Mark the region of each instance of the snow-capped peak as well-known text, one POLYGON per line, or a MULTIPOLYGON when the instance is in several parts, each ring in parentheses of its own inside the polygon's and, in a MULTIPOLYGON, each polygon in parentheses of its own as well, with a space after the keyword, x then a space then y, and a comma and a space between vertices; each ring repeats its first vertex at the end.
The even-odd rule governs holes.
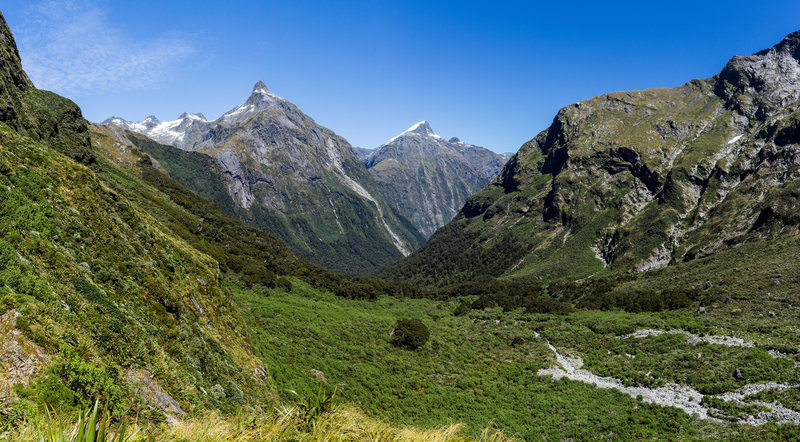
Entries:
POLYGON ((153 127, 158 126, 160 122, 157 117, 156 117, 152 115, 147 116, 142 122, 146 127, 153 127))
POLYGON ((413 134, 431 137, 441 139, 441 137, 433 132, 427 120, 423 120, 413 125, 408 129, 400 134, 390 139, 386 144, 390 143, 403 136, 413 134))
POLYGON ((179 117, 180 120, 185 120, 185 119, 201 121, 207 121, 206 117, 201 113, 196 113, 192 114, 192 113, 183 112, 179 117))
POLYGON ((405 131, 405 133, 414 132, 419 133, 430 134, 434 134, 427 120, 423 120, 415 124, 405 131))
POLYGON ((103 125, 112 124, 116 125, 121 126, 129 122, 127 121, 122 118, 114 116, 111 116, 102 122, 103 125))
POLYGON ((254 86, 253 89, 252 94, 271 94, 271 91, 268 89, 263 81, 259 80, 254 86))
POLYGON ((267 102, 271 103, 283 99, 277 95, 267 88, 264 82, 259 80, 254 86, 251 94, 247 101, 247 102, 251 104, 259 102, 267 102))
POLYGON ((183 140, 189 127, 196 123, 200 124, 207 123, 205 116, 201 113, 192 114, 184 112, 175 120, 161 122, 157 117, 151 115, 139 122, 128 121, 118 117, 111 117, 104 121, 103 124, 112 124, 123 128, 129 130, 144 134, 161 143, 174 145, 183 140))
POLYGON ((242 123, 262 111, 280 105, 287 102, 269 90, 263 81, 258 81, 254 86, 251 94, 246 102, 228 111, 214 121, 208 121, 202 113, 192 113, 184 112, 175 120, 162 122, 152 115, 139 122, 127 121, 118 117, 112 117, 105 120, 102 124, 111 124, 146 135, 161 143, 173 145, 180 148, 189 148, 197 141, 195 135, 204 131, 215 124, 227 127, 242 123), (190 134, 187 140, 187 132, 190 134))
POLYGON ((232 109, 221 116, 216 122, 224 126, 228 127, 248 119, 259 112, 286 101, 272 92, 266 86, 262 81, 258 81, 253 88, 253 90, 246 102, 232 109))

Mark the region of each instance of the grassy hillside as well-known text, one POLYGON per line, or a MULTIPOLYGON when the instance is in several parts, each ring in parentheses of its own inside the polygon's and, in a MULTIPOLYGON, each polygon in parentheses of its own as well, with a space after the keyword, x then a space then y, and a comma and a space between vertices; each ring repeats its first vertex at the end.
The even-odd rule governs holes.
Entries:
MULTIPOLYGON (((611 279, 606 290, 597 290, 593 281, 583 285, 521 286, 524 290, 497 281, 450 287, 437 291, 394 291, 360 280, 333 274, 320 279, 317 271, 284 249, 284 259, 263 259, 263 263, 282 263, 268 268, 287 277, 288 284, 272 287, 247 282, 245 273, 232 269, 221 285, 238 304, 253 344, 274 381, 283 404, 314 396, 322 389, 374 416, 397 424, 431 428, 461 421, 464 434, 477 437, 490 424, 511 436, 529 440, 543 434, 557 438, 578 437, 588 431, 614 438, 721 435, 775 436, 791 428, 766 425, 758 428, 698 420, 679 410, 652 405, 614 390, 603 390, 575 381, 556 381, 536 373, 557 363, 547 341, 568 354, 582 357, 590 370, 635 385, 656 386, 659 382, 682 381, 709 394, 735 390, 739 384, 730 380, 735 367, 748 375, 747 383, 768 380, 791 382, 798 374, 789 359, 773 359, 766 350, 793 348, 789 329, 757 327, 754 334, 749 324, 777 323, 774 318, 751 312, 757 305, 729 289, 744 283, 758 291, 755 279, 773 283, 761 276, 743 281, 744 272, 727 282, 721 282, 733 274, 721 273, 706 291, 706 280, 723 268, 690 267, 711 262, 712 258, 699 260, 679 272, 697 275, 688 287, 696 286, 699 294, 669 305, 646 303, 650 298, 669 299, 687 285, 667 285, 657 279, 611 279), (696 333, 729 334, 758 342, 758 347, 741 349, 702 343, 699 352, 710 356, 699 365, 686 365, 686 360, 697 353, 698 347, 681 345, 679 335, 665 335, 631 341, 617 337, 643 328, 682 329, 696 333), (399 318, 419 317, 431 332, 431 339, 421 350, 405 350, 392 346, 390 334, 399 318), (709 293, 720 307, 729 296, 744 313, 731 315, 728 308, 713 309, 709 293), (650 312, 614 311, 629 306, 628 298, 650 312), (708 302, 708 314, 700 318, 694 311, 701 302, 708 302), (636 364, 626 363, 625 354, 636 354, 636 364), (312 370, 320 370, 328 382, 320 382, 312 370), (444 299, 409 299, 402 294, 444 299), (553 315, 535 312, 570 312, 553 315)), ((202 203, 156 172, 140 153, 93 128, 103 178, 200 248, 205 247, 223 263, 236 261, 236 248, 215 247, 229 242, 247 244, 236 236, 251 231, 202 203), (221 240, 214 231, 232 235, 221 240), (203 226, 203 230, 179 226, 203 226)), ((754 250, 732 249, 752 258, 751 271, 769 268, 767 258, 787 260, 770 250, 761 250, 758 242, 754 250)), ((798 317, 795 311, 777 304, 773 308, 787 325, 798 317)), ((792 390, 763 393, 783 395, 781 403, 792 404, 792 390)), ((271 250, 275 258, 281 249, 266 245, 247 250, 271 250)), ((649 278, 667 278, 663 271, 643 274, 649 278)), ((743 261, 739 255, 721 259, 743 261)), ((738 410, 719 411, 721 416, 738 410)))
MULTIPOLYGON (((160 164, 127 138, 104 126, 92 125, 90 129, 99 163, 98 172, 108 185, 145 209, 191 245, 214 258, 225 271, 242 274, 246 283, 272 287, 277 283, 276 275, 291 275, 301 278, 317 288, 334 292, 341 296, 351 298, 374 298, 380 294, 389 294, 401 296, 420 296, 420 290, 412 286, 340 274, 299 257, 277 236, 246 224, 226 214, 214 204, 185 188, 160 171, 160 164)), ((138 135, 126 133, 134 138, 138 135)))
POLYGON ((269 92, 263 83, 257 83, 247 102, 218 120, 207 122, 187 117, 184 135, 177 139, 166 138, 120 119, 109 119, 120 126, 108 126, 152 157, 161 170, 183 186, 211 200, 233 217, 277 235, 297 253, 316 263, 341 272, 357 275, 367 273, 403 257, 424 243, 425 239, 412 224, 395 213, 380 194, 374 179, 357 159, 347 141, 328 129, 320 126, 291 103, 269 92), (124 126, 175 146, 164 146, 142 136, 123 131, 124 126))
MULTIPOLYGON (((91 170, 3 125, 0 129, 0 159, 3 187, 0 197, 0 246, 3 258, 0 273, 4 314, 17 317, 11 325, 22 332, 21 342, 27 343, 19 357, 30 359, 35 347, 51 362, 47 365, 32 358, 33 374, 43 373, 27 387, 5 392, 34 402, 43 401, 67 409, 84 405, 96 393, 115 399, 115 411, 145 404, 130 404, 136 382, 132 380, 144 370, 164 389, 177 399, 184 411, 212 408, 233 409, 244 403, 271 404, 275 398, 271 379, 252 375, 261 366, 244 334, 233 325, 242 320, 237 307, 219 284, 221 277, 217 262, 187 244, 149 214, 105 185, 91 170), (216 399, 204 393, 218 385, 230 394, 216 399)), ((6 370, 15 363, 13 351, 2 359, 6 370)), ((8 383, 29 382, 12 376, 8 383)))
MULTIPOLYGON (((10 33, 0 25, 1 98, 5 99, 0 126, 0 439, 39 440, 73 431, 76 414, 99 398, 108 401, 110 419, 116 423, 126 416, 150 440, 377 440, 640 439, 800 439, 800 347, 797 336, 800 317, 800 238, 792 234, 794 186, 766 186, 760 195, 770 208, 747 205, 747 192, 785 172, 792 176, 795 111, 763 123, 769 145, 758 168, 717 204, 705 205, 704 195, 687 215, 697 220, 715 211, 739 216, 721 216, 686 235, 691 241, 675 249, 693 256, 662 269, 624 275, 596 265, 600 258, 590 256, 592 237, 628 212, 591 209, 590 201, 613 201, 632 176, 646 185, 657 158, 641 155, 633 161, 623 149, 608 158, 588 144, 574 151, 573 162, 607 160, 621 168, 600 194, 567 185, 586 177, 560 170, 558 149, 528 149, 514 159, 495 185, 470 199, 461 224, 435 235, 433 245, 454 254, 407 278, 438 289, 339 274, 297 256, 278 237, 242 223, 166 174, 188 181, 208 178, 197 174, 204 158, 163 148, 109 128, 86 125, 74 104, 53 94, 36 91, 22 72, 10 33), (736 233, 735 240, 712 245, 705 236, 716 231, 736 233), (537 242, 531 256, 520 245, 520 239, 537 242), (505 234, 480 236, 495 228, 505 234), (738 231, 724 227, 743 221, 738 231), (509 263, 522 273, 507 273, 509 263)), ((648 249, 682 199, 666 191, 642 205, 611 252, 624 263, 629 251, 648 249)), ((693 84, 672 91, 693 103, 685 115, 706 115, 707 85, 693 84)), ((719 141, 721 129, 712 123, 704 134, 717 140, 682 150, 674 161, 696 163, 690 156, 719 141)), ((745 156, 725 172, 749 170, 745 156)), ((585 110, 579 107, 562 115, 564 125, 585 110)), ((624 107, 623 94, 602 97, 624 107)), ((219 182, 205 196, 212 199, 222 189, 219 182)), ((649 136, 647 131, 629 130, 628 136, 649 136)), ((609 126, 615 134, 629 125, 609 126)), ((572 130, 552 133, 584 135, 572 130)))

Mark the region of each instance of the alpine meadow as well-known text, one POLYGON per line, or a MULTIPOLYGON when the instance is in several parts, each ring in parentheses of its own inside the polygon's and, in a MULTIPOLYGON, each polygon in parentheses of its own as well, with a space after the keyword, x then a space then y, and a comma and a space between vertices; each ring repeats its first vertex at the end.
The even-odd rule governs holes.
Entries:
MULTIPOLYGON (((61 442, 182 441, 265 441, 800 440, 800 30, 759 45, 772 47, 722 63, 708 79, 683 78, 677 87, 605 93, 561 107, 544 130, 528 125, 513 154, 490 134, 518 121, 504 116, 518 111, 480 104, 491 84, 464 88, 461 76, 484 75, 492 64, 414 63, 413 51, 391 38, 428 29, 391 16, 397 5, 352 5, 359 27, 312 41, 328 49, 352 32, 364 46, 323 58, 289 29, 325 31, 343 5, 306 5, 309 22, 283 20, 296 5, 238 6, 181 5, 187 24, 228 11, 262 21, 260 50, 290 53, 299 63, 252 64, 261 54, 253 49, 238 63, 239 49, 191 48, 188 42, 202 34, 164 21, 175 7, 127 14, 129 5, 53 2, 10 6, 0 14, 0 440, 61 442), (174 102, 166 89, 197 86, 189 80, 172 81, 168 70, 207 56, 181 73, 202 76, 251 69, 302 83, 325 71, 340 88, 363 87, 368 96, 401 80, 415 81, 422 93, 392 100, 359 96, 325 105, 337 91, 278 95, 257 77, 236 85, 239 96, 209 82, 191 95, 210 109, 165 121, 132 108, 158 94, 151 113, 197 104, 174 102), (130 86, 129 100, 98 85, 76 89, 73 103, 63 78, 83 71, 85 84, 127 70, 143 78, 152 64, 164 74, 130 86), (407 108, 465 139, 439 136, 425 119, 398 134, 410 122, 387 117, 407 108), (348 118, 354 108, 377 119, 331 129, 322 125, 348 118), (468 95, 468 101, 423 99, 430 88, 468 95), (385 70, 377 53, 392 41, 398 62, 385 70), (98 96, 117 110, 97 119, 82 103, 97 107, 98 96), (473 115, 497 114, 496 123, 452 122, 473 115), (157 33, 140 42, 126 36, 137 25, 157 33), (370 34, 384 18, 397 26, 370 34), (90 36, 76 44, 61 44, 75 35, 90 36), (36 33, 54 43, 37 47, 36 33), (38 83, 55 85, 56 93, 37 88, 38 83), (445 64, 447 79, 432 77, 445 64), (172 44, 184 49, 155 53, 172 44)), ((468 2, 439 15, 442 45, 469 40, 477 31, 527 38, 527 33, 509 26, 487 27, 495 15, 486 12, 487 29, 461 29, 454 38, 448 25, 475 5, 468 2)), ((482 44, 462 44, 477 54, 485 44, 496 58, 516 56, 489 36, 482 44)), ((601 82, 600 68, 583 76, 585 83, 601 82)), ((568 38, 541 23, 549 39, 568 38)), ((548 88, 531 80, 526 88, 548 88)))

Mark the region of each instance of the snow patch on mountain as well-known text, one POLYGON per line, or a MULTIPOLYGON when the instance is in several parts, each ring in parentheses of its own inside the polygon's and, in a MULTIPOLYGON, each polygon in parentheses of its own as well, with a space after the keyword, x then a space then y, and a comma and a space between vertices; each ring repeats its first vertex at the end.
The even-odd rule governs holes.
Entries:
POLYGON ((385 144, 391 143, 403 136, 415 135, 424 136, 430 137, 438 139, 443 139, 439 135, 435 134, 426 120, 423 120, 411 126, 410 128, 387 141, 385 144))

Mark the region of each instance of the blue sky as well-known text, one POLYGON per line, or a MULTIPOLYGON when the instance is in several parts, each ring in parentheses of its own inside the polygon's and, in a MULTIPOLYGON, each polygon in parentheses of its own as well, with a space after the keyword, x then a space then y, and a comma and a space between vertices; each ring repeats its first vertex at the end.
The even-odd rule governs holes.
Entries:
POLYGON ((258 79, 319 122, 343 136, 356 146, 374 148, 418 121, 427 119, 438 134, 485 146, 498 152, 513 151, 548 126, 559 107, 606 92, 679 85, 693 78, 709 77, 718 72, 732 55, 745 55, 772 46, 788 33, 800 29, 800 1, 653 2, 573 2, 297 1, 223 2, 169 1, 13 1, 1 8, 18 41, 24 66, 37 86, 71 97, 93 122, 114 115, 137 121, 152 113, 162 120, 175 119, 182 111, 202 112, 211 120, 245 100, 258 79))

